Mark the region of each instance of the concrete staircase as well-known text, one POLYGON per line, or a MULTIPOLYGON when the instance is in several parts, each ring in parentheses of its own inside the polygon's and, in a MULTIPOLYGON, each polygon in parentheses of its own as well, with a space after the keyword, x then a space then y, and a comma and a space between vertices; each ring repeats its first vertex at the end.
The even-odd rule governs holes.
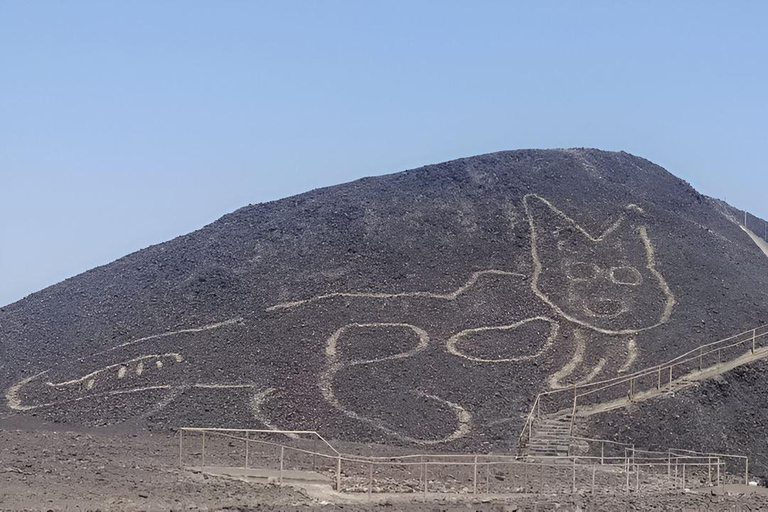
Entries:
POLYGON ((535 459, 539 459, 547 457, 567 457, 569 453, 571 414, 547 418, 542 418, 537 421, 530 441, 525 450, 525 454, 529 457, 535 459))

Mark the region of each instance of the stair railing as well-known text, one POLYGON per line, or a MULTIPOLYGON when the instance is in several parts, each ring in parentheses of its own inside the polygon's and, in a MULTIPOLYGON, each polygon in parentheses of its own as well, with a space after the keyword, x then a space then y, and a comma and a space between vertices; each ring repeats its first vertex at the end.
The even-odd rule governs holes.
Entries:
POLYGON ((713 342, 701 345, 664 363, 641 370, 631 374, 595 382, 542 392, 537 395, 525 422, 517 444, 522 447, 530 441, 536 419, 544 415, 571 414, 571 435, 580 398, 591 396, 603 391, 620 389, 620 386, 626 386, 627 392, 626 396, 631 400, 638 394, 637 384, 644 382, 640 379, 652 376, 657 390, 660 390, 665 379, 670 390, 675 379, 674 370, 692 362, 698 363, 698 367, 684 374, 690 375, 705 368, 703 363, 705 357, 717 354, 717 364, 707 366, 707 368, 726 362, 730 362, 746 355, 742 352, 724 360, 722 356, 728 350, 745 346, 749 347, 749 353, 754 353, 768 337, 768 324, 713 342))

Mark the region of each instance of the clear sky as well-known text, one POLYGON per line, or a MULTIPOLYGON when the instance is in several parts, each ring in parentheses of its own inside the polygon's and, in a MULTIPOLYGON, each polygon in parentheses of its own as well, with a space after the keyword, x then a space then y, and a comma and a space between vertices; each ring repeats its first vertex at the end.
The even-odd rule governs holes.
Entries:
POLYGON ((768 2, 688 1, 385 1, 65 1, 0 1, 0 305, 128 253, 194 230, 243 205, 275 199, 318 187, 475 154, 516 148, 587 147, 628 151, 661 164, 702 191, 767 218, 768 142, 768 2))

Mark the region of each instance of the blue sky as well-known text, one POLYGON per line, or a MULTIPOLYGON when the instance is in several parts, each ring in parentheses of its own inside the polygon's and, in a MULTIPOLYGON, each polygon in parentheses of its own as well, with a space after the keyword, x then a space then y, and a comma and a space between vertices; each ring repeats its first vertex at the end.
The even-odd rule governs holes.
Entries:
POLYGON ((628 151, 655 161, 707 193, 768 218, 764 196, 768 186, 768 128, 767 3, 754 1, 533 2, 368 1, 152 1, 116 2, 0 1, 0 305, 11 303, 29 293, 139 249, 194 230, 239 207, 350 180, 486 152, 517 148, 586 147, 628 151))

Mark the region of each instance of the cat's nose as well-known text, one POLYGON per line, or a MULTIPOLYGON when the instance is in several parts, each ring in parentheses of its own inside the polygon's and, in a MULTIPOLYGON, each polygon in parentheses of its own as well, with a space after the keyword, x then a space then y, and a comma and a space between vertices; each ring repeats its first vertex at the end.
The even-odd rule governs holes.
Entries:
POLYGON ((585 312, 591 316, 609 318, 616 317, 628 311, 628 309, 624 303, 618 300, 605 298, 597 298, 593 299, 586 299, 584 306, 585 312))

